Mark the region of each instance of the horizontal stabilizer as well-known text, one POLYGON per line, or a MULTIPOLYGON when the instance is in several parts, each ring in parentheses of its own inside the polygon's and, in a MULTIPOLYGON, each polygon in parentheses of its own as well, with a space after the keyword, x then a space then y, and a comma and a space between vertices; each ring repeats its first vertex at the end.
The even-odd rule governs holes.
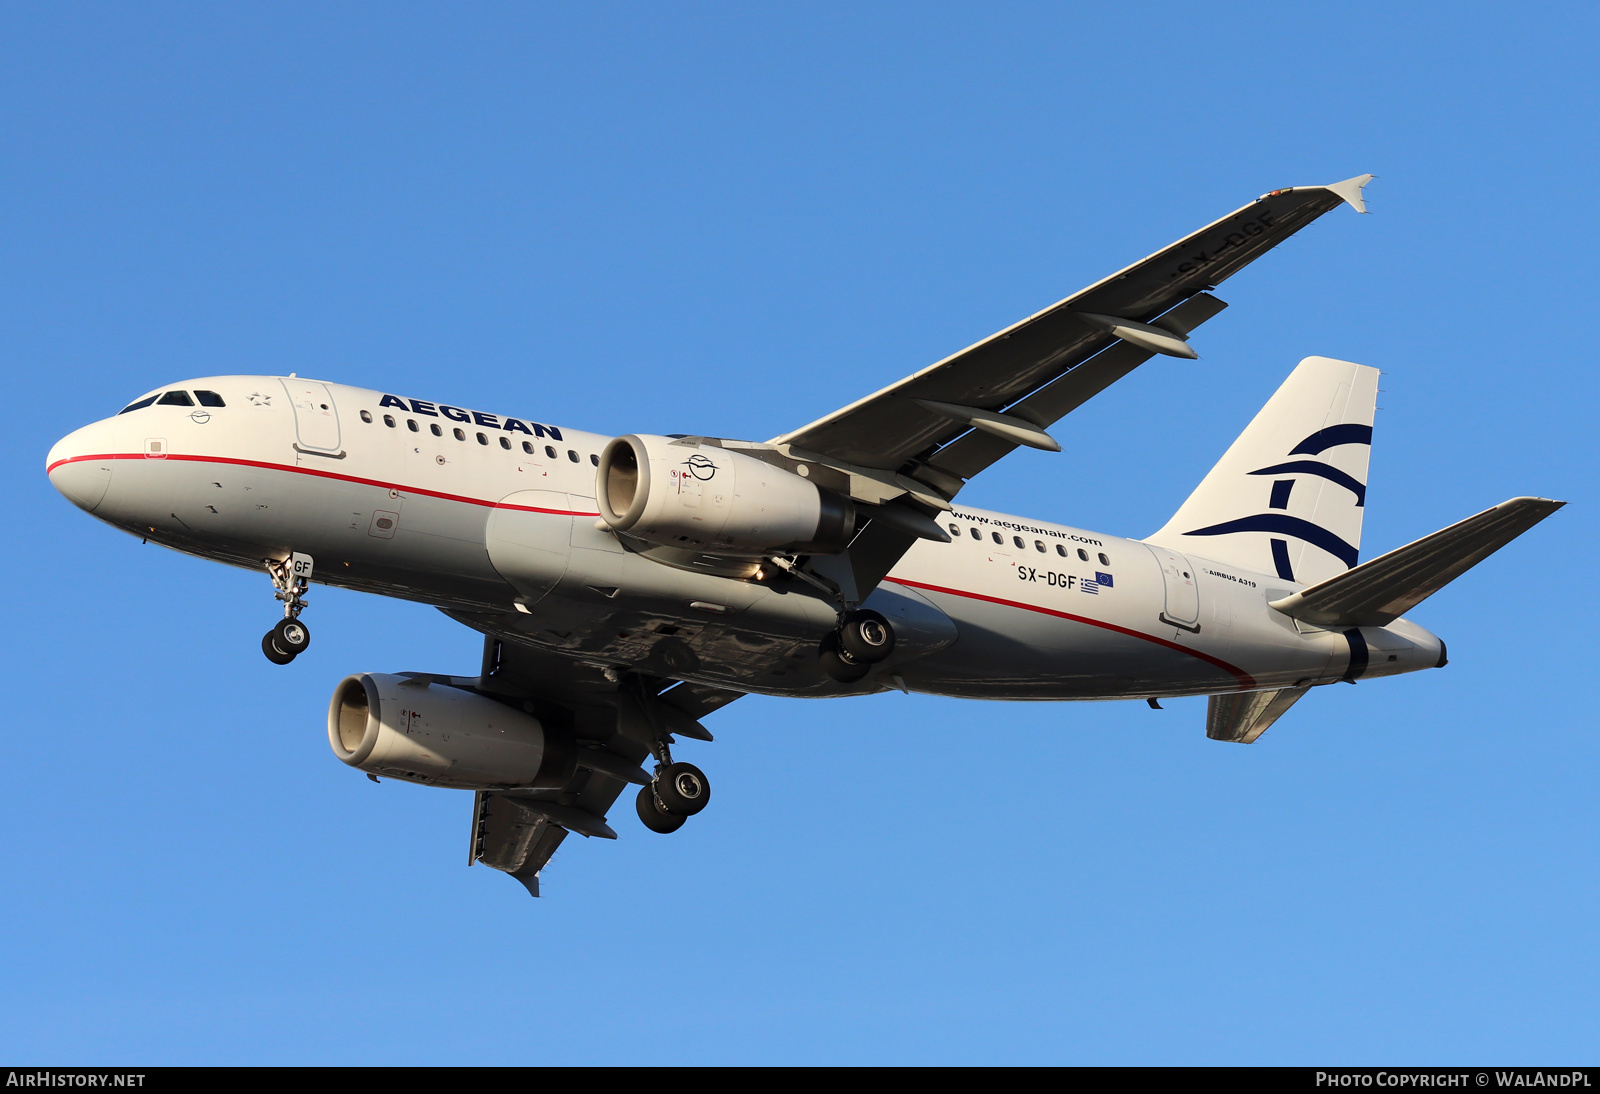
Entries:
POLYGON ((1310 689, 1306 686, 1270 690, 1212 695, 1208 702, 1206 732, 1209 739, 1236 743, 1252 743, 1300 698, 1310 689))
POLYGON ((1269 606, 1294 618, 1323 627, 1385 626, 1564 505, 1562 501, 1520 496, 1273 603, 1269 606))

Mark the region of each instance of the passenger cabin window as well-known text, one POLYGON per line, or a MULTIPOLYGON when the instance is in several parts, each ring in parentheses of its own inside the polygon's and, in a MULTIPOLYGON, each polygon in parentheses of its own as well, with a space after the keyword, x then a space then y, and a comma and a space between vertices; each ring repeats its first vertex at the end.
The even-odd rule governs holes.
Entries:
POLYGON ((479 431, 476 435, 477 442, 481 445, 487 446, 489 442, 485 434, 479 431))
POLYGON ((969 530, 973 539, 981 541, 982 536, 980 530, 974 527, 969 530))
POLYGON ((414 419, 408 419, 405 421, 410 432, 419 432, 419 427, 417 423, 414 419))
POLYGON ((368 410, 362 409, 359 414, 362 421, 369 424, 373 422, 373 418, 371 414, 368 410))
POLYGON ((1012 536, 1013 542, 1016 548, 1025 550, 1026 546, 1023 540, 1020 536, 1012 536))
POLYGON ((437 437, 442 437, 443 434, 440 425, 436 424, 430 423, 430 430, 433 435, 437 437))
POLYGON ((154 403, 158 396, 152 395, 129 405, 118 413, 123 414, 150 406, 154 403))
POLYGON ((392 415, 385 414, 383 417, 384 423, 388 428, 396 428, 396 422, 392 415))
POLYGON ((1042 541, 1036 540, 1035 543, 1036 550, 1041 553, 1046 553, 1046 547, 1042 541))
POLYGON ((1068 557, 1068 552, 1062 544, 1056 543, 1055 548, 1058 555, 1062 557, 1068 557))
POLYGON ((599 461, 598 455, 591 453, 589 459, 592 466, 598 467, 599 461))
POLYGON ((512 447, 508 438, 502 436, 498 438, 500 446, 504 449, 509 451, 512 447))
POLYGON ((545 452, 548 459, 557 459, 557 453, 553 446, 546 445, 545 452))
POLYGON ((567 454, 570 462, 577 463, 581 461, 577 453, 573 450, 568 450, 567 454))
POLYGON ((221 396, 217 392, 197 390, 194 394, 200 405, 210 407, 215 407, 220 408, 226 405, 221 396))
POLYGON ((521 444, 522 450, 527 454, 532 455, 535 451, 532 443, 524 440, 521 444))
POLYGON ((959 536, 960 532, 959 526, 951 522, 948 527, 950 533, 955 536, 959 536))
POLYGON ((193 400, 186 391, 171 391, 161 395, 157 405, 188 406, 194 406, 193 400))
POLYGON ((452 430, 454 437, 459 441, 466 441, 466 435, 464 431, 458 427, 452 430))
POLYGON ((1089 557, 1087 553, 1084 549, 1081 548, 1077 550, 1077 554, 1080 560, 1085 562, 1089 561, 1089 557))
MULTIPOLYGON (((1110 566, 1108 555, 1102 552, 1097 555, 1100 564, 1110 566)), ((1185 574, 1186 578, 1189 575, 1185 574)))
POLYGON ((992 538, 995 544, 1003 545, 1004 543, 1003 537, 997 532, 991 532, 992 538))

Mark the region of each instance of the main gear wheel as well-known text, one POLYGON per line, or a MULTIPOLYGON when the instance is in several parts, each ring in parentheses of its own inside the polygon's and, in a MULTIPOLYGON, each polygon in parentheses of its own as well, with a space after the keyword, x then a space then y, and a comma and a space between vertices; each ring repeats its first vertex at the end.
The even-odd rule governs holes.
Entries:
POLYGON ((636 800, 636 807, 640 820, 649 830, 661 834, 669 834, 681 828, 688 818, 684 815, 669 813, 663 810, 658 801, 653 784, 641 787, 636 800))
POLYGON ((895 634, 889 622, 878 612, 868 609, 861 609, 847 613, 842 620, 838 631, 840 648, 856 661, 871 664, 883 661, 893 653, 895 646, 895 634))
POLYGON ((655 796, 669 813, 685 816, 692 816, 703 810, 709 802, 710 792, 709 783, 704 774, 694 765, 683 762, 674 762, 660 770, 654 784, 655 796))
POLYGON ((819 651, 819 656, 822 668, 827 675, 838 682, 847 684, 857 682, 866 676, 871 670, 871 664, 858 660, 842 648, 839 633, 835 631, 829 633, 822 641, 819 651))

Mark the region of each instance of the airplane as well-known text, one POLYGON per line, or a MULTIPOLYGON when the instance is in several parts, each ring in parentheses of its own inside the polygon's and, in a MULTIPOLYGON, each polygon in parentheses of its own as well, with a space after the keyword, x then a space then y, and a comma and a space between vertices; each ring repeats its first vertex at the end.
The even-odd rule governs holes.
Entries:
POLYGON ((679 738, 712 741, 703 719, 746 693, 817 699, 898 691, 990 700, 1100 700, 1208 696, 1207 737, 1250 744, 1312 688, 1445 666, 1445 643, 1402 615, 1565 503, 1519 496, 1374 559, 1359 561, 1378 370, 1322 356, 1304 358, 1164 527, 1140 540, 982 509, 956 500, 971 478, 1019 447, 1061 452, 1050 426, 1155 355, 1194 360, 1191 333, 1226 306, 1211 290, 1323 214, 1347 204, 1364 213, 1365 174, 1336 184, 1274 190, 1156 253, 919 372, 768 442, 690 435, 602 435, 506 414, 295 376, 215 376, 168 384, 58 441, 46 458, 50 482, 83 511, 146 541, 268 575, 283 616, 261 641, 266 659, 284 666, 309 647, 306 594, 312 582, 423 602, 484 635, 480 675, 356 672, 336 684, 326 722, 336 758, 368 775, 473 792, 469 859, 507 873, 539 897, 541 871, 568 834, 617 839, 607 813, 630 784, 645 828, 670 834, 709 804, 709 779, 670 751, 679 738))

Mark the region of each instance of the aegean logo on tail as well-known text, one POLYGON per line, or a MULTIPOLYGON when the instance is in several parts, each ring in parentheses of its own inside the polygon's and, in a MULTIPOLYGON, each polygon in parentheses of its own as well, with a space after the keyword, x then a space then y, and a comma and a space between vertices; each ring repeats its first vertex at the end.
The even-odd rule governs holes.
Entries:
MULTIPOLYGON (((1262 532, 1297 538, 1320 548, 1340 559, 1347 568, 1355 566, 1359 558, 1359 548, 1346 542, 1329 530, 1307 520, 1289 515, 1286 511, 1296 479, 1286 478, 1273 481, 1268 507, 1279 512, 1265 512, 1189 531, 1185 535, 1212 536, 1243 532, 1262 532)), ((1324 462, 1309 459, 1291 460, 1248 472, 1252 475, 1282 475, 1309 474, 1328 480, 1350 491, 1357 507, 1364 507, 1366 485, 1348 474, 1324 462)), ((1347 423, 1319 429, 1294 446, 1287 455, 1319 455, 1331 448, 1345 444, 1371 445, 1373 429, 1370 425, 1347 423)), ((1277 576, 1288 580, 1295 580, 1289 558, 1287 540, 1273 538, 1270 542, 1277 576)))

